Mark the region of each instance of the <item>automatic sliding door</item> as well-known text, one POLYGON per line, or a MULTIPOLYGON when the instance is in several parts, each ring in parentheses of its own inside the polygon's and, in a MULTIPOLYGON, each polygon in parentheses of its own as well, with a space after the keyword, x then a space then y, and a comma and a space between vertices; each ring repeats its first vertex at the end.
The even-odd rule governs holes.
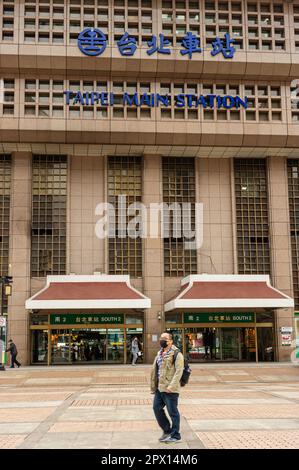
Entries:
POLYGON ((222 360, 240 360, 240 347, 239 328, 222 328, 222 360))
POLYGON ((116 363, 124 363, 124 329, 108 329, 107 332, 107 360, 116 363))
POLYGON ((70 345, 71 347, 70 341, 70 337, 69 330, 51 330, 51 363, 56 364, 71 363, 71 358, 70 354, 71 352, 70 345))

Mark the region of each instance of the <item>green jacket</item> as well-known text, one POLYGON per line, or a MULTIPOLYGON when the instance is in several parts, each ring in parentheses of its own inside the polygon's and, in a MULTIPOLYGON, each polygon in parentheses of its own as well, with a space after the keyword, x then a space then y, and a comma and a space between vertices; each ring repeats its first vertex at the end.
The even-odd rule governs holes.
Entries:
POLYGON ((180 393, 180 379, 181 379, 184 367, 184 359, 183 354, 179 352, 174 363, 174 351, 179 349, 173 345, 169 355, 164 359, 161 366, 160 377, 159 384, 158 382, 157 367, 156 363, 160 350, 158 353, 154 361, 151 374, 151 391, 155 393, 157 389, 161 392, 165 392, 166 388, 170 390, 173 393, 180 393))

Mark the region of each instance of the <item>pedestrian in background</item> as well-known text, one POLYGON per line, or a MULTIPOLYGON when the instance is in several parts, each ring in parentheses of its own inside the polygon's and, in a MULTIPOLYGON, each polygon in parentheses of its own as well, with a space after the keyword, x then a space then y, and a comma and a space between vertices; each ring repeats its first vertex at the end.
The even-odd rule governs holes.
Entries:
POLYGON ((134 367, 136 364, 136 362, 139 355, 139 345, 137 337, 134 337, 131 344, 131 353, 133 357, 132 364, 134 367))
POLYGON ((11 356, 11 364, 10 368, 14 368, 14 364, 16 364, 18 367, 18 369, 21 365, 17 360, 16 358, 18 354, 17 348, 14 342, 13 342, 11 338, 9 341, 9 346, 6 352, 10 352, 11 356))

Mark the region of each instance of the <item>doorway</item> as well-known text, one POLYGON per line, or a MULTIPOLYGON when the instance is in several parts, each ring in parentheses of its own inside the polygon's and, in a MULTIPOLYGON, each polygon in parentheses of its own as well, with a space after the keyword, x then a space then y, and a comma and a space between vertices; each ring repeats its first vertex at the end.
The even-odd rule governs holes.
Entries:
POLYGON ((104 329, 81 329, 59 330, 52 330, 51 335, 51 352, 52 364, 60 364, 64 363, 79 364, 85 363, 94 364, 106 362, 107 363, 124 363, 124 329, 104 329))
POLYGON ((230 362, 237 361, 256 361, 256 331, 254 327, 221 328, 215 327, 208 327, 206 328, 187 328, 184 335, 185 339, 185 354, 190 362, 197 362, 220 361, 230 362))

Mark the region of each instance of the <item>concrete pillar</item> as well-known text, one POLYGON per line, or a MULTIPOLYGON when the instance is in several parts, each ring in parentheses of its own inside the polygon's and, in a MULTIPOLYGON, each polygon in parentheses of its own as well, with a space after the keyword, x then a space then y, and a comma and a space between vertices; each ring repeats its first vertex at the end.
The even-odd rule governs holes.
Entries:
MULTIPOLYGON (((148 238, 144 239, 144 282, 143 291, 152 301, 151 309, 147 310, 145 314, 145 327, 146 335, 145 339, 147 352, 146 362, 152 362, 156 354, 159 347, 159 343, 153 341, 153 335, 157 335, 158 339, 161 332, 164 328, 164 321, 158 319, 158 312, 163 312, 164 302, 163 294, 164 288, 164 273, 163 240, 159 235, 159 238, 148 238)), ((149 214, 149 205, 152 203, 162 203, 163 199, 161 157, 158 155, 144 155, 143 183, 143 204, 147 207, 148 221, 150 221, 149 214)))
POLYGON ((232 218, 231 169, 229 159, 197 159, 196 170, 198 174, 197 179, 197 202, 203 203, 203 242, 202 246, 198 251, 198 265, 201 273, 216 274, 232 274, 234 271, 234 255, 232 218))
MULTIPOLYGON (((270 157, 268 160, 268 179, 270 238, 272 283, 275 287, 291 297, 293 296, 292 277, 292 263, 289 215, 288 192, 288 186, 286 162, 284 157, 270 157)), ((282 326, 292 326, 295 328, 293 309, 279 309, 275 312, 278 347, 278 361, 289 361, 292 347, 281 346, 281 337, 279 329, 282 326)))
POLYGON ((12 295, 9 300, 8 311, 8 339, 13 339, 18 348, 18 360, 24 365, 30 363, 29 342, 29 329, 28 314, 25 308, 25 300, 30 297, 30 262, 31 238, 31 153, 23 152, 15 152, 12 157, 11 207, 10 234, 10 254, 11 274, 13 277, 13 284, 12 295))

